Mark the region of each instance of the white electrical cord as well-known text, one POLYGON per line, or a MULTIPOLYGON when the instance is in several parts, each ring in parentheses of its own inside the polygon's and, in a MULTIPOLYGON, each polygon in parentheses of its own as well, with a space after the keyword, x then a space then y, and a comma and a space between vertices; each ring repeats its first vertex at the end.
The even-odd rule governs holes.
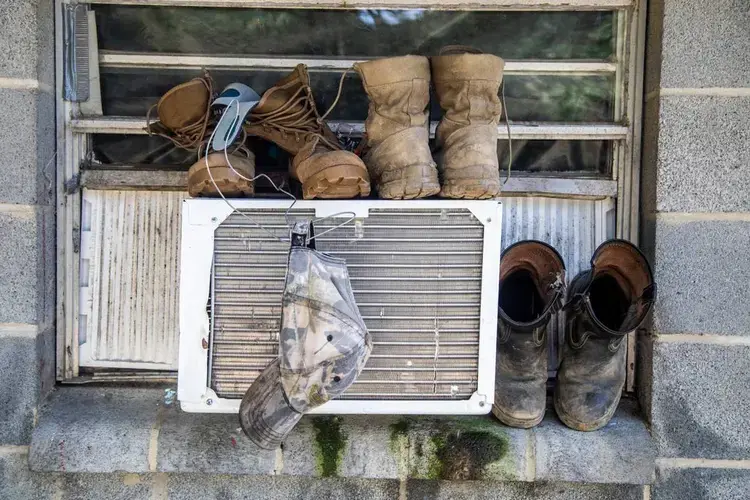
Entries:
MULTIPOLYGON (((217 192, 227 205, 232 209, 233 213, 237 213, 247 219, 253 224, 266 232, 279 241, 285 243, 291 243, 291 237, 284 238, 280 237, 246 214, 236 208, 223 194, 217 184, 211 172, 211 167, 208 160, 209 148, 213 141, 217 129, 219 128, 217 124, 210 136, 204 157, 207 171, 210 179, 217 192)), ((290 233, 293 225, 289 219, 289 213, 297 202, 297 198, 291 193, 277 186, 269 176, 262 173, 250 178, 246 177, 236 170, 231 163, 227 149, 223 149, 224 157, 227 165, 233 173, 242 179, 252 183, 259 178, 264 178, 269 181, 275 190, 288 196, 293 200, 291 204, 285 211, 284 216, 290 233)), ((326 230, 309 238, 308 241, 311 241, 318 237, 342 227, 350 223, 356 218, 356 213, 349 211, 345 211, 332 214, 328 216, 315 219, 311 222, 319 222, 328 219, 344 215, 351 215, 348 219, 342 223, 326 230)), ((239 120, 239 106, 235 106, 237 115, 235 121, 239 120)), ((223 113, 218 123, 225 118, 223 113)))

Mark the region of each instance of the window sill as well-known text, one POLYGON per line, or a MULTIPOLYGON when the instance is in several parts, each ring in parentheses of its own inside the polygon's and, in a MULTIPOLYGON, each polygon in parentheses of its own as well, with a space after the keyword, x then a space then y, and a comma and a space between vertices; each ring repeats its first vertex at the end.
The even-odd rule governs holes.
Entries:
POLYGON ((550 410, 540 426, 529 430, 507 428, 490 417, 468 417, 332 416, 304 418, 280 450, 266 451, 258 449, 242 434, 235 415, 191 414, 180 411, 176 402, 166 406, 164 389, 89 387, 63 387, 54 392, 42 409, 32 439, 29 461, 32 470, 48 472, 152 472, 228 474, 361 477, 365 478, 527 481, 555 481, 632 484, 651 484, 655 476, 655 446, 647 429, 630 401, 623 401, 611 423, 600 431, 588 433, 572 431, 561 424, 550 410))

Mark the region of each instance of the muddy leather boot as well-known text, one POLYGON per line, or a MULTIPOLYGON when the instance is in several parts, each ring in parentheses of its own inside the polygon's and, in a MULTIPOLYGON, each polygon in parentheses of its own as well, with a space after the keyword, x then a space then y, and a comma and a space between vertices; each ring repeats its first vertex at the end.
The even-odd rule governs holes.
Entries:
POLYGON ((551 246, 539 241, 528 240, 513 244, 504 251, 500 263, 500 280, 495 392, 492 412, 501 422, 512 427, 529 428, 537 425, 545 414, 548 348, 546 340, 547 327, 551 317, 561 308, 565 284, 565 266, 562 258, 551 246))
POLYGON ((656 287, 650 267, 644 255, 632 244, 623 240, 608 240, 596 250, 591 260, 591 268, 578 274, 569 285, 567 302, 564 307, 566 314, 565 338, 554 396, 554 406, 559 417, 568 427, 583 431, 597 430, 608 423, 617 408, 626 378, 627 334, 641 325, 650 310, 655 297, 656 287))
POLYGON ((149 134, 159 135, 172 141, 179 148, 198 151, 199 160, 190 167, 188 174, 188 190, 191 197, 201 196, 218 197, 219 194, 210 179, 207 168, 211 168, 211 174, 223 195, 229 197, 239 197, 254 194, 253 183, 239 176, 250 179, 254 176, 255 166, 254 156, 248 150, 243 153, 232 152, 225 157, 223 152, 212 153, 208 155, 208 167, 201 151, 210 135, 216 121, 210 109, 213 96, 213 83, 207 71, 202 77, 192 79, 169 90, 149 111, 146 130, 149 134), (150 123, 150 116, 154 107, 157 112, 159 121, 150 123), (227 159, 234 169, 230 168, 227 159))
POLYGON ((401 57, 388 58, 357 63, 353 66, 361 77, 364 88, 370 100, 366 128, 366 145, 369 149, 364 158, 380 197, 391 199, 406 199, 423 198, 437 194, 440 190, 437 170, 429 146, 429 118, 428 114, 430 75, 429 61, 426 57, 409 55, 401 57))
POLYGON ((498 94, 503 75, 504 61, 497 56, 479 53, 470 49, 446 47, 439 56, 431 58, 432 76, 437 96, 444 115, 437 128, 436 135, 439 152, 437 158, 442 184, 440 196, 451 198, 480 199, 493 198, 499 194, 501 187, 497 152, 498 124, 503 109, 498 94))
POLYGON ((293 156, 289 174, 302 183, 304 198, 350 198, 370 195, 370 179, 365 165, 358 156, 343 149, 336 136, 323 121, 318 113, 313 97, 306 66, 301 63, 289 74, 264 93, 260 101, 247 118, 244 129, 249 136, 256 136, 276 144, 293 156))

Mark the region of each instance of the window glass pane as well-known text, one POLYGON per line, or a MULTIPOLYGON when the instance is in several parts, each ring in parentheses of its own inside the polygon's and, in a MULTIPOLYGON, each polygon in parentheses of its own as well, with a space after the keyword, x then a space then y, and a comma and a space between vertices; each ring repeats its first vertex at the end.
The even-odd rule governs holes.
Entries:
MULTIPOLYGON (((544 174, 565 172, 591 176, 608 175, 611 169, 612 142, 608 141, 534 140, 513 140, 513 171, 544 174)), ((187 168, 197 160, 196 152, 188 152, 174 147, 170 141, 157 136, 133 135, 94 134, 92 138, 93 159, 99 163, 109 165, 154 165, 187 168)), ((258 139, 250 138, 248 144, 256 156, 257 172, 273 172, 284 177, 288 173, 289 155, 274 145, 258 139)), ((498 157, 501 173, 507 168, 508 154, 507 140, 498 140, 498 157)), ((349 149, 353 149, 356 144, 356 139, 349 144, 349 149)), ((430 147, 435 148, 433 139, 430 147)))
POLYGON ((454 44, 469 45, 508 59, 534 58, 539 59, 608 59, 613 53, 613 13, 592 11, 576 12, 485 12, 410 10, 321 10, 299 9, 218 9, 103 5, 95 6, 100 49, 107 50, 186 53, 247 54, 266 56, 308 56, 354 58, 364 58, 406 54, 436 55, 442 46, 454 44))
MULTIPOLYGON (((598 177, 607 176, 611 173, 612 155, 612 141, 549 140, 513 140, 512 144, 513 162, 513 170, 533 174, 546 174, 555 173, 578 174, 588 177, 598 177)), ((507 168, 509 148, 507 140, 499 140, 498 145, 498 158, 501 171, 507 168)))
MULTIPOLYGON (((613 117, 613 78, 598 76, 575 77, 571 76, 534 76, 506 75, 507 84, 505 94, 509 118, 513 121, 559 121, 592 122, 611 121, 613 117)), ((132 116, 145 116, 148 108, 172 87, 199 75, 196 71, 179 70, 109 69, 101 73, 102 98, 105 115, 132 116)), ((368 110, 368 100, 358 76, 350 72, 345 81, 342 97, 329 118, 336 120, 365 121, 368 110)), ((241 71, 212 70, 211 74, 218 92, 231 82, 242 82, 252 87, 261 94, 286 74, 288 70, 267 70, 241 71)), ((312 88, 321 115, 334 100, 337 92, 341 72, 312 70, 310 74, 312 88)), ((432 120, 438 120, 443 113, 433 95, 431 107, 432 120)))

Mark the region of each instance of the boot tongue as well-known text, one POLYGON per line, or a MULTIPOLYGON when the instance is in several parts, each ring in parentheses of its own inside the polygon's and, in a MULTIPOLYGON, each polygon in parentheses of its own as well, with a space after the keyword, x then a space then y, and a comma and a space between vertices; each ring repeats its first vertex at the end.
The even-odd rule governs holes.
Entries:
MULTIPOLYGON (((268 113, 277 109, 286 103, 304 86, 309 83, 309 78, 306 69, 304 65, 298 65, 290 74, 280 80, 272 87, 264 93, 258 105, 254 108, 253 113, 262 114, 268 113)), ((289 108, 289 111, 299 111, 303 106, 302 102, 300 104, 289 108)))

